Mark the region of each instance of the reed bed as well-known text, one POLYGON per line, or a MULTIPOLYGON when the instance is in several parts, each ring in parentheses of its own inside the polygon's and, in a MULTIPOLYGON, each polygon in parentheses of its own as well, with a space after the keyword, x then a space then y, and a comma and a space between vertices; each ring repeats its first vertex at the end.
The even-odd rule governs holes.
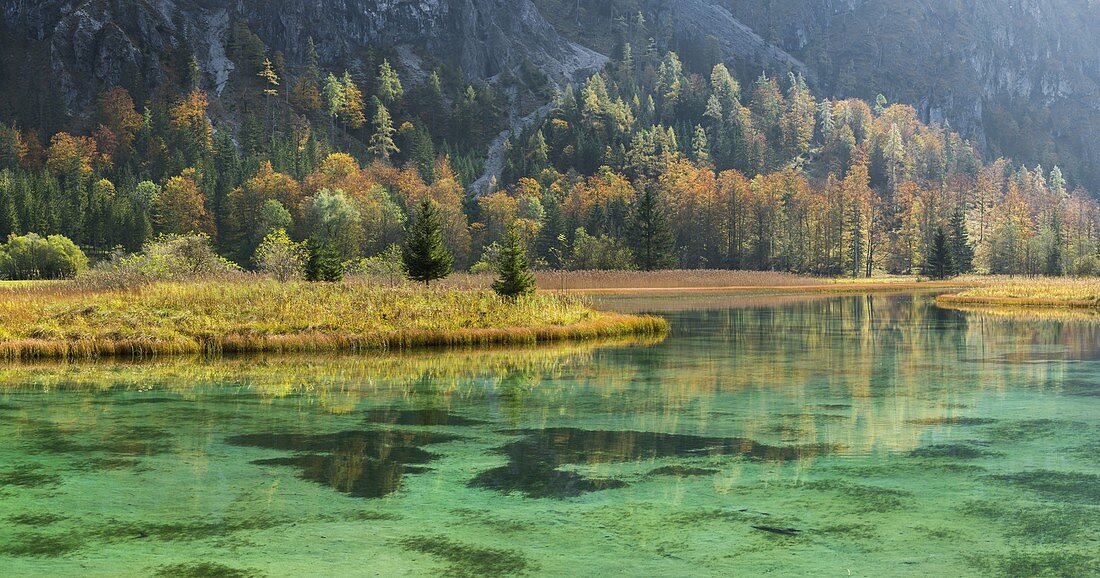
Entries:
POLYGON ((11 290, 0 294, 0 359, 84 359, 115 356, 138 358, 163 355, 262 352, 297 352, 399 350, 435 346, 469 346, 540 343, 573 339, 598 339, 631 335, 662 334, 668 327, 662 318, 596 312, 575 296, 542 293, 511 302, 485 290, 425 289, 418 287, 380 287, 362 283, 331 284, 281 283, 251 277, 244 281, 158 283, 129 289, 96 290, 58 284, 48 289, 11 290))
POLYGON ((965 306, 987 306, 1013 308, 1100 308, 1100 278, 1057 278, 1036 277, 1032 278, 1000 278, 980 286, 956 294, 944 295, 937 298, 937 303, 942 305, 965 306))

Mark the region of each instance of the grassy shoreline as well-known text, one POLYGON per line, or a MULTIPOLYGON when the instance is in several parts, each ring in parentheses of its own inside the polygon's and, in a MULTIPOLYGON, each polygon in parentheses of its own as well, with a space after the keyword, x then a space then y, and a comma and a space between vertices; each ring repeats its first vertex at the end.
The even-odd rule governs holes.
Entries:
POLYGON ((1100 279, 1092 278, 1019 278, 998 281, 957 293, 938 296, 936 300, 938 306, 954 308, 993 308, 1005 310, 1050 309, 1100 309, 1100 279))
POLYGON ((86 291, 72 285, 60 284, 45 288, 7 290, 0 305, 0 360, 75 359, 125 356, 133 358, 186 354, 359 352, 377 350, 405 350, 423 347, 512 345, 664 334, 668 325, 662 318, 597 312, 573 296, 543 293, 512 303, 484 290, 426 290, 408 287, 385 288, 359 283, 326 284, 282 283, 256 278, 241 281, 159 283, 131 289, 86 291))

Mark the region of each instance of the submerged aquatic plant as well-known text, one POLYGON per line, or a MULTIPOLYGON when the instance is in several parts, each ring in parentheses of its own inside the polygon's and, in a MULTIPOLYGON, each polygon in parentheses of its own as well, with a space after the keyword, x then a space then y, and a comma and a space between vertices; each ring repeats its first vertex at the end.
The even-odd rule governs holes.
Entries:
POLYGON ((399 544, 405 549, 437 557, 449 563, 443 575, 458 578, 479 578, 489 576, 506 576, 523 574, 538 568, 535 564, 518 552, 500 549, 478 547, 453 541, 443 536, 413 536, 401 540, 399 544))

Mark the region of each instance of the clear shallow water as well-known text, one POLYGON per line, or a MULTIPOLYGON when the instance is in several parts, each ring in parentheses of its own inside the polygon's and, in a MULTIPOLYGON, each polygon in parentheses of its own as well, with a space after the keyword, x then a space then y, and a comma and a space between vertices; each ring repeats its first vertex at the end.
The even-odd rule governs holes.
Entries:
POLYGON ((1086 576, 1100 574, 1100 324, 1078 321, 1020 322, 935 309, 925 295, 868 298, 619 301, 613 307, 667 311, 674 333, 662 343, 573 345, 543 349, 337 358, 279 358, 3 368, 0 415, 0 575, 108 576, 149 575, 648 575, 693 576, 742 574, 886 576, 927 575, 1086 576))

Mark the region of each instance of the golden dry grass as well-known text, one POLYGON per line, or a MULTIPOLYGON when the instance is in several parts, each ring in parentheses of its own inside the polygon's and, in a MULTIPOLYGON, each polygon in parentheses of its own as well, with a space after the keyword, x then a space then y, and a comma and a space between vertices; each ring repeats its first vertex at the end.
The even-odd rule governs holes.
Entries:
POLYGON ((955 294, 939 296, 937 304, 959 306, 987 306, 1021 308, 1100 308, 1100 278, 1053 278, 1035 277, 1033 278, 1001 278, 983 285, 955 294))
POLYGON ((553 294, 538 294, 512 303, 484 290, 427 290, 417 287, 384 288, 362 283, 331 284, 281 283, 257 278, 234 282, 160 283, 127 290, 82 290, 66 283, 0 292, 0 359, 64 358, 79 359, 113 356, 144 357, 166 354, 210 354, 254 352, 358 351, 376 349, 408 349, 426 346, 542 343, 569 339, 593 339, 635 334, 660 334, 668 328, 664 319, 596 312, 575 297, 553 294))

